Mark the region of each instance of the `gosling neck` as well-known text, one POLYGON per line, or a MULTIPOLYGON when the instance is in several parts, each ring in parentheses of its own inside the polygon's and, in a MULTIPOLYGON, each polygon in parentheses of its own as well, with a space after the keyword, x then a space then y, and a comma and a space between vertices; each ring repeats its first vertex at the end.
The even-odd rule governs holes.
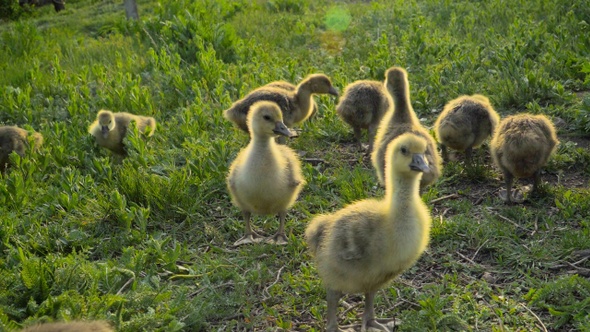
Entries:
POLYGON ((417 123, 418 119, 411 105, 409 94, 409 86, 403 82, 398 82, 397 81, 398 85, 386 84, 386 87, 391 96, 393 100, 393 114, 391 118, 391 123, 417 123))
POLYGON ((301 114, 297 115, 297 119, 295 119, 294 123, 298 123, 307 117, 309 112, 310 114, 312 93, 311 88, 311 84, 308 80, 298 85, 296 93, 296 97, 298 105, 301 111, 301 114))
POLYGON ((393 205, 407 206, 408 203, 416 199, 420 199, 419 189, 421 174, 403 175, 393 173, 386 176, 386 191, 385 200, 393 205))
POLYGON ((259 149, 266 149, 272 146, 275 144, 274 137, 270 135, 268 135, 254 134, 253 136, 252 134, 251 144, 254 148, 259 149))

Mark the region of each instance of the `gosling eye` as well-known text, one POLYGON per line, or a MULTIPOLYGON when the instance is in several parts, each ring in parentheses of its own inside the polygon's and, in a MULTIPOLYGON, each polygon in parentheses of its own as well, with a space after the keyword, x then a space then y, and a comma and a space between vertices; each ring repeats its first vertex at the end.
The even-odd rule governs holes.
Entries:
POLYGON ((408 154, 408 150, 405 146, 401 148, 401 150, 402 154, 406 155, 408 154))
POLYGON ((268 115, 264 115, 263 118, 268 121, 271 121, 271 117, 268 115))

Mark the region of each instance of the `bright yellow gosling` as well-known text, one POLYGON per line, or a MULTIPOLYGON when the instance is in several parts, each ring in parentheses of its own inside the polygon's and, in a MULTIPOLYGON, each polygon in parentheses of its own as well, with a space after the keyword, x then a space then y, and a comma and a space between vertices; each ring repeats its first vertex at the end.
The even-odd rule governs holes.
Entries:
POLYGON ((231 165, 227 179, 227 184, 233 203, 242 211, 246 227, 246 235, 234 243, 235 246, 261 241, 262 237, 252 230, 250 224, 251 213, 266 215, 271 214, 278 214, 280 222, 279 230, 269 241, 278 244, 287 244, 284 226, 287 210, 292 206, 305 183, 302 173, 300 162, 295 152, 287 146, 276 144, 273 138, 277 135, 288 136, 292 134, 283 122, 281 110, 274 102, 261 101, 254 104, 248 115, 248 126, 251 131, 251 140, 247 147, 240 151, 238 155, 231 165))
POLYGON ((390 143, 386 152, 386 194, 383 200, 368 199, 354 203, 332 214, 322 215, 315 217, 306 229, 305 236, 311 253, 315 258, 318 272, 327 290, 327 332, 340 331, 337 321, 337 308, 339 299, 343 293, 365 293, 365 309, 362 319, 362 332, 370 327, 386 331, 386 327, 378 323, 374 317, 373 301, 376 291, 386 286, 388 282, 413 265, 428 245, 431 223, 430 213, 419 196, 419 185, 423 172, 430 172, 426 156, 427 142, 421 136, 405 132, 390 143))
POLYGON ((403 68, 397 67, 392 67, 386 71, 386 86, 393 99, 393 112, 387 112, 380 124, 374 142, 374 148, 372 154, 372 162, 377 174, 380 183, 384 186, 385 154, 388 144, 395 138, 404 133, 410 132, 422 137, 427 141, 427 150, 425 154, 427 160, 430 168, 430 172, 423 175, 420 185, 422 191, 429 185, 433 184, 440 176, 442 167, 441 163, 441 159, 437 149, 435 140, 429 133, 420 123, 411 105, 409 93, 409 85, 407 77, 407 73, 403 68))

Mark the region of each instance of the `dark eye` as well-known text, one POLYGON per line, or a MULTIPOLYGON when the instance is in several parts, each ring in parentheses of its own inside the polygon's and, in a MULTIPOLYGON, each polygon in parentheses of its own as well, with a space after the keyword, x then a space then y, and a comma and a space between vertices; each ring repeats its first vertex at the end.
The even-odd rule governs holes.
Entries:
POLYGON ((271 117, 268 115, 264 115, 263 118, 268 121, 271 121, 271 117))
POLYGON ((401 150, 402 154, 406 155, 408 153, 408 149, 406 147, 402 147, 401 150))

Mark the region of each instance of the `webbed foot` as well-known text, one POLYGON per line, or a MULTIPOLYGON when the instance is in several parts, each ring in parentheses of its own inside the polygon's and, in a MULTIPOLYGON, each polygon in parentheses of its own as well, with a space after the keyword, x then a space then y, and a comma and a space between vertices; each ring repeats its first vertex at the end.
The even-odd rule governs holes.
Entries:
POLYGON ((350 328, 344 329, 338 328, 337 332, 356 332, 354 328, 350 328))
POLYGON ((360 143, 360 141, 357 145, 357 147, 359 152, 363 152, 364 151, 365 153, 369 152, 370 154, 370 146, 366 144, 360 143))
POLYGON ((512 191, 512 196, 510 200, 508 200, 507 193, 506 189, 502 189, 499 193, 499 197, 507 204, 519 204, 524 202, 524 196, 521 190, 516 189, 512 191))
POLYGON ((265 240, 266 244, 267 243, 278 245, 284 245, 288 244, 288 240, 285 234, 283 233, 278 233, 273 236, 266 239, 265 240))
POLYGON ((258 243, 265 239, 264 238, 264 237, 254 232, 247 234, 235 242, 234 242, 233 246, 239 246, 247 244, 256 243, 258 243))
POLYGON ((394 330, 396 323, 395 319, 374 319, 367 321, 365 325, 361 325, 361 332, 370 331, 384 331, 389 332, 394 330))

